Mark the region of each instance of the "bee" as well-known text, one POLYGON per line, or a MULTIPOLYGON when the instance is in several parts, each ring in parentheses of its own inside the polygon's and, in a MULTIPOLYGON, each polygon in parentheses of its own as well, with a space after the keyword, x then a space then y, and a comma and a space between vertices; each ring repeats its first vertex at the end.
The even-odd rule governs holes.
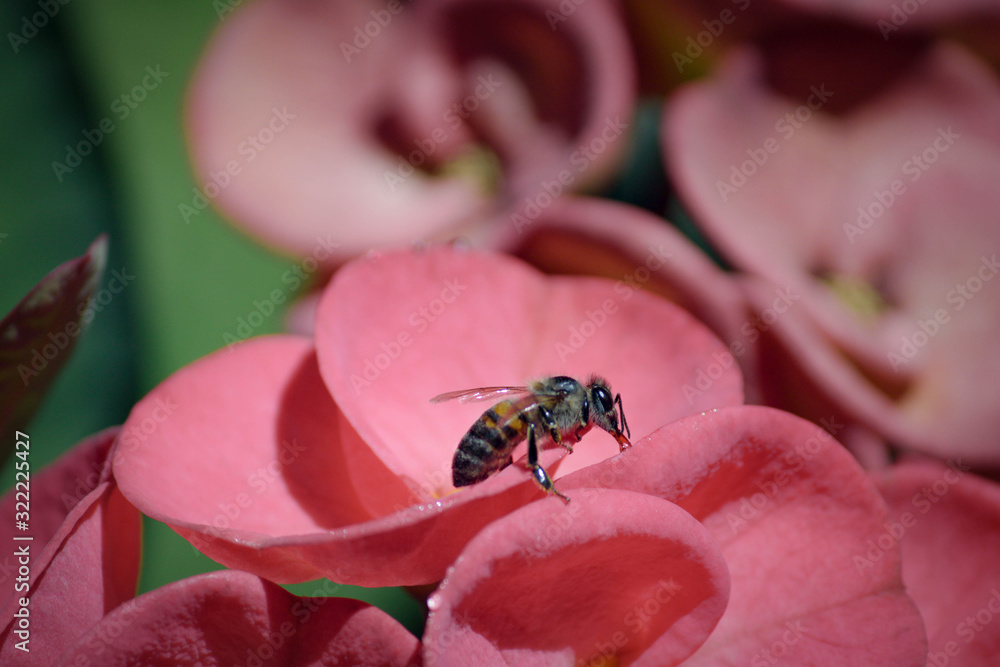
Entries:
POLYGON ((485 387, 444 393, 430 399, 435 403, 457 399, 461 402, 493 399, 508 395, 519 396, 500 401, 484 412, 463 437, 453 458, 453 483, 455 487, 466 486, 482 481, 511 464, 513 460, 512 452, 519 443, 527 439, 527 464, 535 481, 547 492, 552 493, 569 503, 569 498, 556 490, 549 475, 538 462, 538 439, 547 435, 555 443, 573 453, 571 442, 575 443, 595 425, 610 433, 618 442, 621 451, 630 446, 630 431, 625 418, 620 394, 613 395, 606 380, 595 375, 590 377, 585 385, 572 377, 560 376, 539 379, 526 386, 485 387))

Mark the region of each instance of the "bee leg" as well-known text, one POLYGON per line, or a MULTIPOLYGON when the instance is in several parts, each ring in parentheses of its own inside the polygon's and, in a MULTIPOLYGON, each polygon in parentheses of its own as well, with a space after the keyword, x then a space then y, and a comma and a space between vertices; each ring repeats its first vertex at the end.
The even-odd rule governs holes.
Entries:
POLYGON ((534 424, 529 424, 527 461, 534 479, 545 491, 556 495, 567 503, 571 500, 568 497, 561 493, 557 490, 548 474, 538 462, 538 450, 535 432, 534 424))
POLYGON ((561 433, 550 411, 543 406, 539 406, 539 413, 543 423, 548 430, 551 437, 554 443, 561 446, 566 449, 571 453, 574 453, 571 444, 563 442, 561 433))

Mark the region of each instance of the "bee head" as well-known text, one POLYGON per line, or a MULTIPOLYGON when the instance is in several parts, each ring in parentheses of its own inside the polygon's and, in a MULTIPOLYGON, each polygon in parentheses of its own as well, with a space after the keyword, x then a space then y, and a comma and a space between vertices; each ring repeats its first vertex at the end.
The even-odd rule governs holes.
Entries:
POLYGON ((588 391, 592 408, 594 423, 614 436, 622 448, 629 445, 630 432, 624 414, 620 394, 613 395, 607 382, 599 377, 593 376, 588 383, 588 391))

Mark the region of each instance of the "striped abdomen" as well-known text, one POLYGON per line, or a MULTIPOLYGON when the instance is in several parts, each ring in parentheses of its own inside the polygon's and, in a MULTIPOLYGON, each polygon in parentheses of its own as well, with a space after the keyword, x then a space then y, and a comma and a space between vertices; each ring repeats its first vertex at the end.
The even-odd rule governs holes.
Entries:
POLYGON ((513 401, 503 401, 484 412, 463 437, 453 459, 453 484, 457 487, 470 485, 483 480, 505 467, 511 462, 511 454, 518 443, 526 438, 528 427, 528 416, 518 410, 513 401))

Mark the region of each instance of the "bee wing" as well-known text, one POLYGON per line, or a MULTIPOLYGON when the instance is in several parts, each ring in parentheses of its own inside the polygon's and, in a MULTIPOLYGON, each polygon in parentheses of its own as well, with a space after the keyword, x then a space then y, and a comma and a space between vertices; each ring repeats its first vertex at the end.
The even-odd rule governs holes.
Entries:
POLYGON ((449 392, 443 393, 432 398, 430 402, 439 403, 457 399, 461 403, 476 401, 493 399, 511 394, 526 393, 530 392, 529 388, 525 386, 496 386, 492 387, 483 387, 449 392))

